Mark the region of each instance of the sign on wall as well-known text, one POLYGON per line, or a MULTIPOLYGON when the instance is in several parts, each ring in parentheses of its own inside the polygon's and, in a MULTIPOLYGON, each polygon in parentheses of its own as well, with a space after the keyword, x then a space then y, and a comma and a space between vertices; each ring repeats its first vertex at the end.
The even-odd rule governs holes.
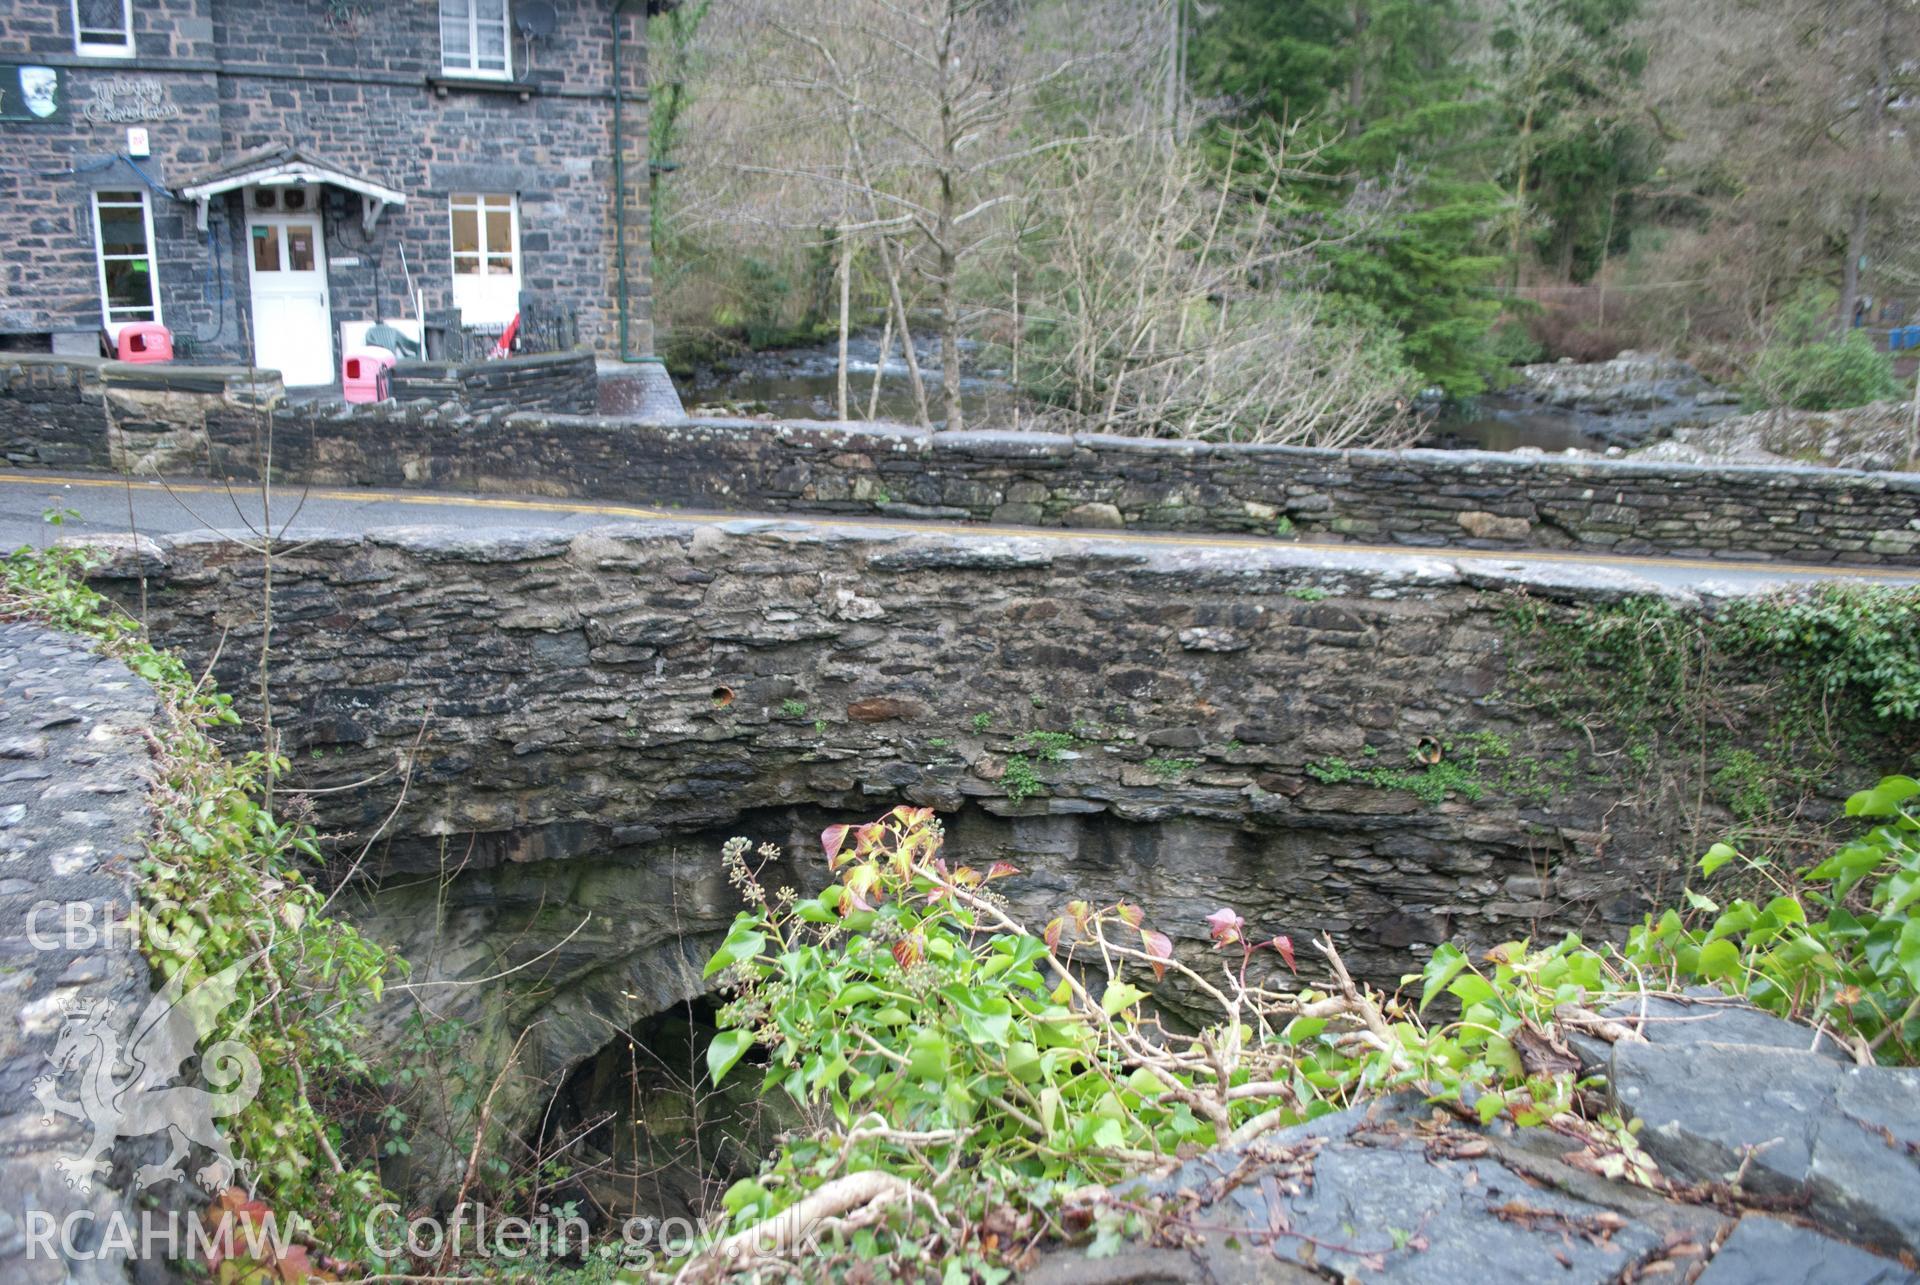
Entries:
POLYGON ((152 77, 116 77, 91 81, 92 99, 84 107, 85 117, 93 123, 124 123, 171 120, 181 116, 180 108, 168 100, 160 80, 152 77))
POLYGON ((0 63, 0 121, 37 123, 63 121, 68 118, 68 80, 64 69, 44 65, 0 63))

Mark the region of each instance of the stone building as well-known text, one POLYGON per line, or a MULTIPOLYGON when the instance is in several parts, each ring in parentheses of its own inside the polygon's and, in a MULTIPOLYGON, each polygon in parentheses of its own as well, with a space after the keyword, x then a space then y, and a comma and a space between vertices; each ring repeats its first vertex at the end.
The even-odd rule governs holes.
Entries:
POLYGON ((651 353, 645 20, 664 0, 8 0, 0 6, 0 349, 87 352, 129 321, 158 320, 172 331, 180 358, 281 368, 289 384, 326 384, 338 378, 341 350, 373 322, 451 331, 497 329, 515 316, 522 291, 548 315, 576 317, 580 340, 607 356, 651 353))

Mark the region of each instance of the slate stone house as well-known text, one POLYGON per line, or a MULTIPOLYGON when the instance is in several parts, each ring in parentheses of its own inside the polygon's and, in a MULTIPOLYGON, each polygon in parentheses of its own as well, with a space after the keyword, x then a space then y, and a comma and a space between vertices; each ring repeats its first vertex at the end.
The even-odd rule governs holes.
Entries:
POLYGON ((580 339, 607 356, 651 353, 645 19, 663 0, 5 0, 0 5, 0 349, 88 352, 129 321, 159 320, 173 332, 181 358, 281 368, 290 385, 332 383, 343 348, 374 322, 496 330, 515 315, 522 292, 550 312, 576 318, 580 339))

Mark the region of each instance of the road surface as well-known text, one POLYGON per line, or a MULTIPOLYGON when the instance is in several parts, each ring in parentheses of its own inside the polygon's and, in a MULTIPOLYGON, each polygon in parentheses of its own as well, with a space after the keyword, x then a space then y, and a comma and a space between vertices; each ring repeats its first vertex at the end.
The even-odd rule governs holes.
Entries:
MULTIPOLYGON (((621 521, 662 520, 719 522, 759 516, 792 522, 957 534, 1134 542, 1185 548, 1274 548, 1278 541, 1248 536, 1031 528, 794 515, 715 514, 600 502, 330 486, 274 488, 272 508, 275 529, 288 538, 321 530, 365 531, 385 527, 429 525, 476 529, 510 527, 574 531, 621 521)), ((62 535, 136 530, 149 535, 260 528, 262 511, 259 489, 231 489, 211 481, 131 481, 115 477, 0 472, 0 548, 48 543, 62 535)), ((1284 546, 1382 558, 1424 556, 1466 562, 1563 564, 1625 571, 1671 588, 1723 587, 1742 591, 1776 583, 1842 579, 1920 586, 1920 569, 1832 567, 1672 557, 1629 557, 1596 551, 1530 550, 1526 552, 1324 543, 1302 540, 1284 546)))

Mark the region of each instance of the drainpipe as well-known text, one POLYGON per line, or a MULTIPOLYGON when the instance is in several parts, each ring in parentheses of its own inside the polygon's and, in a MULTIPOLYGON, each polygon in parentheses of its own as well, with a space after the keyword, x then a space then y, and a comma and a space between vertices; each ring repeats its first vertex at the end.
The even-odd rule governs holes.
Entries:
POLYGON ((626 77, 620 74, 620 19, 632 12, 647 13, 646 0, 612 0, 612 226, 614 230, 614 258, 620 277, 620 361, 666 365, 661 357, 642 357, 636 354, 632 345, 632 318, 626 285, 626 147, 623 142, 626 117, 626 77))
POLYGON ((625 99, 622 54, 622 35, 625 0, 615 0, 612 8, 613 146, 614 195, 616 230, 616 252, 619 300, 619 354, 622 361, 634 361, 630 348, 628 276, 626 251, 625 184, 623 125, 625 99))

